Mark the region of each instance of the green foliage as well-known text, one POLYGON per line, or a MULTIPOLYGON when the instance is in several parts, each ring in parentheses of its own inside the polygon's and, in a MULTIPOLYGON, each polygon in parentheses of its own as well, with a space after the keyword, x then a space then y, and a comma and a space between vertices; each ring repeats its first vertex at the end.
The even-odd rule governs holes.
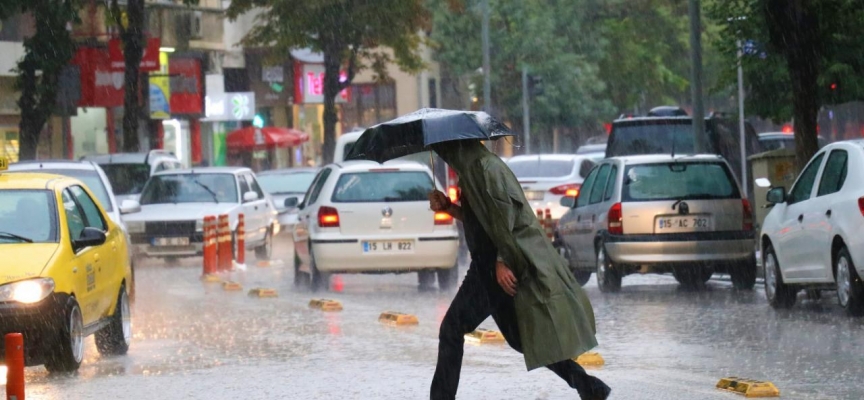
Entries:
POLYGON ((18 103, 21 113, 20 132, 21 138, 20 159, 35 159, 40 133, 55 107, 59 77, 62 70, 72 58, 75 50, 75 44, 67 27, 78 20, 77 12, 80 6, 77 0, 4 0, 0 10, 0 19, 19 13, 32 13, 36 28, 34 35, 24 40, 25 56, 18 62, 16 87, 21 93, 18 103))
POLYGON ((422 0, 233 0, 227 12, 230 19, 260 7, 264 12, 258 16, 258 23, 243 41, 243 45, 255 47, 272 47, 279 51, 287 51, 300 48, 310 48, 324 54, 326 75, 324 83, 325 105, 324 120, 325 124, 323 154, 325 162, 331 162, 335 143, 335 124, 337 120, 334 103, 339 91, 350 84, 357 72, 370 67, 382 81, 388 79, 386 65, 394 61, 403 71, 414 72, 425 67, 418 52, 423 39, 420 34, 428 25, 428 16, 422 0), (341 66, 346 70, 348 81, 340 82, 337 75, 341 66))
MULTIPOLYGON (((490 42, 492 98, 494 112, 515 126, 521 126, 522 110, 521 72, 523 66, 527 66, 531 76, 541 78, 543 82, 543 93, 533 98, 531 104, 532 130, 547 131, 559 126, 580 126, 599 131, 601 116, 607 116, 613 112, 611 105, 602 95, 606 87, 599 77, 598 65, 590 59, 597 50, 594 38, 588 32, 585 20, 579 13, 580 5, 558 0, 527 1, 515 0, 491 0, 490 5, 490 42)), ((446 65, 457 75, 471 77, 474 96, 481 97, 482 78, 481 13, 480 0, 428 0, 433 14, 432 38, 437 60, 446 65)))

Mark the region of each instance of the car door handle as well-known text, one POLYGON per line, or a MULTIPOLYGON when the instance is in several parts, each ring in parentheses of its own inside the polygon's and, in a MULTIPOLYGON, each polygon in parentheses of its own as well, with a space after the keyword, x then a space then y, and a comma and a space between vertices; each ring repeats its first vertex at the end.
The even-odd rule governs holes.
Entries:
POLYGON ((799 215, 798 220, 799 223, 803 222, 804 216, 803 218, 803 214, 801 215, 799 215))
POLYGON ((832 209, 831 211, 830 209, 826 211, 826 215, 829 219, 830 218, 832 214, 832 209))

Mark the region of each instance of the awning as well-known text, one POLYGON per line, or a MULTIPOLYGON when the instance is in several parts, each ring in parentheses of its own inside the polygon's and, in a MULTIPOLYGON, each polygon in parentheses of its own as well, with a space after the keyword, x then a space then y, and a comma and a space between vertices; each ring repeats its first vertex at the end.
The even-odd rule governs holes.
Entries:
POLYGON ((247 127, 230 132, 227 136, 226 141, 228 149, 237 150, 247 150, 257 148, 282 147, 292 147, 297 146, 309 140, 309 135, 301 131, 289 128, 273 127, 255 128, 257 127, 247 127))

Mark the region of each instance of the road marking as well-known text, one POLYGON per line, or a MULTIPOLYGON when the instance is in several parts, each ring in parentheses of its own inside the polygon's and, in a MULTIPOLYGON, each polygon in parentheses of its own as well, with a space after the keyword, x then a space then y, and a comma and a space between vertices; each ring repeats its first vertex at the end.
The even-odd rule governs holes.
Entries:
POLYGON ((765 381, 760 381, 735 377, 722 378, 717 384, 715 388, 722 390, 744 395, 744 397, 749 398, 776 397, 780 397, 780 391, 773 383, 765 381))
POLYGON ((476 344, 499 344, 505 342, 505 338, 500 331, 489 330, 480 328, 472 332, 465 335, 464 336, 467 343, 476 344))
POLYGON ((587 352, 572 360, 584 367, 597 367, 605 365, 605 361, 602 356, 598 353, 594 352, 587 352))
POLYGON ((247 293, 251 296, 261 298, 269 298, 278 297, 278 293, 275 289, 265 288, 255 288, 251 290, 247 293))
POLYGON ((379 317, 379 322, 389 325, 399 326, 412 325, 418 325, 419 322, 416 316, 412 314, 407 314, 398 312, 388 311, 384 311, 379 317))
POLYGON ((242 285, 236 282, 230 281, 225 281, 227 282, 223 282, 223 290, 228 291, 238 291, 242 290, 242 285))
POLYGON ((315 309, 319 309, 326 312, 338 311, 342 311, 343 309, 341 302, 335 300, 327 299, 312 299, 309 303, 309 307, 315 309))

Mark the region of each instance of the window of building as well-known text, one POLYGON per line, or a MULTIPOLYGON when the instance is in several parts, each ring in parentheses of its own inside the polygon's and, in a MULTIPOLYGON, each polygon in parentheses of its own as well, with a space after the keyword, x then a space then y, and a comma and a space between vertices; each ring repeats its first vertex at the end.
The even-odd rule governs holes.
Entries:
POLYGON ((351 90, 351 96, 348 102, 343 105, 342 121, 344 130, 348 131, 356 127, 368 127, 389 120, 393 119, 397 116, 395 83, 363 83, 352 85, 351 90))

